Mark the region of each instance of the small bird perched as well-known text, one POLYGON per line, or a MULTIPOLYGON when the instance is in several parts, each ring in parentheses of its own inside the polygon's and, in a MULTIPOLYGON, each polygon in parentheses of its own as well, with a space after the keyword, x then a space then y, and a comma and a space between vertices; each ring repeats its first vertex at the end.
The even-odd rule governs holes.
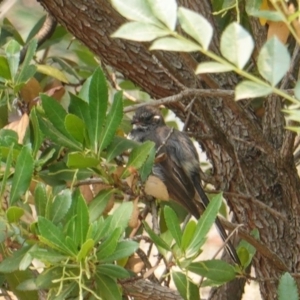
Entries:
MULTIPOLYGON (((144 106, 137 109, 133 117, 132 122, 133 128, 129 136, 132 140, 143 142, 149 140, 155 143, 157 151, 157 155, 162 155, 164 158, 154 165, 152 170, 153 174, 162 180, 166 186, 171 199, 172 199, 181 205, 196 218, 200 218, 199 208, 202 204, 205 209, 208 205, 209 201, 201 185, 200 176, 199 158, 195 146, 186 134, 166 125, 162 115, 157 108, 150 106, 144 106), (198 193, 201 203, 195 200, 198 193)), ((234 248, 229 240, 226 247, 234 262, 240 265, 240 261, 234 248)), ((227 234, 218 217, 215 222, 219 231, 220 235, 224 241, 228 238, 227 234)))

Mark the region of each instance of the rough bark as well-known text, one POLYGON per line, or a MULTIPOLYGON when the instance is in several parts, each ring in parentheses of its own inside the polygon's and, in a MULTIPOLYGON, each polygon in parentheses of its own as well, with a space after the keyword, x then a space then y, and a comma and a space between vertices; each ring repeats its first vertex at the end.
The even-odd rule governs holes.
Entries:
MULTIPOLYGON (((281 112, 282 100, 272 96, 265 100, 263 116, 258 118, 247 101, 235 102, 233 98, 209 97, 196 97, 188 125, 188 129, 201 144, 213 166, 213 179, 216 189, 228 192, 226 197, 237 222, 245 225, 244 230, 249 232, 256 227, 259 231, 260 240, 265 247, 271 249, 289 272, 298 272, 300 253, 299 227, 300 199, 299 190, 300 184, 294 162, 293 153, 294 135, 284 129, 284 119, 281 112), (203 135, 211 138, 201 139, 203 135)), ((77 38, 85 44, 106 63, 140 86, 154 98, 159 98, 177 94, 185 88, 212 88, 233 89, 239 79, 233 74, 213 76, 207 75, 199 77, 194 74, 195 60, 206 60, 202 57, 168 52, 149 52, 148 45, 110 38, 111 34, 125 21, 106 0, 40 0, 41 4, 63 25, 77 38)), ((271 258, 266 258, 261 250, 255 257, 253 263, 257 277, 270 279, 259 282, 263 299, 275 299, 278 280, 284 270, 271 262, 271 258)), ((216 29, 210 49, 218 53, 220 35, 211 11, 210 0, 179 0, 179 4, 202 13, 216 29)), ((185 109, 190 102, 190 97, 168 105, 183 121, 187 116, 185 109)), ((258 50, 265 38, 265 30, 254 20, 250 20, 258 50)), ((232 299, 232 294, 224 292, 212 299, 232 299)))

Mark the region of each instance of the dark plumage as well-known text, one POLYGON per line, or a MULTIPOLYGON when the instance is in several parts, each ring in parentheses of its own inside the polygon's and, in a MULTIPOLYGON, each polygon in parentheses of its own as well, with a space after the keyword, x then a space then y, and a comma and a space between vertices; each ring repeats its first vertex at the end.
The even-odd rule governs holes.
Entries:
MULTIPOLYGON (((153 174, 161 179, 166 186, 169 193, 170 198, 179 203, 197 219, 200 217, 201 206, 207 207, 209 201, 201 185, 200 177, 199 156, 191 140, 186 134, 175 129, 167 126, 160 112, 157 108, 150 106, 144 106, 137 109, 132 120, 133 128, 130 134, 130 138, 136 141, 141 142, 149 140, 154 142, 158 151, 157 155, 164 154, 164 158, 153 166, 153 174), (201 200, 196 201, 198 194, 201 200)), ((234 248, 228 241, 227 246, 228 251, 232 258, 236 263, 241 264, 234 248)), ((219 219, 217 217, 216 224, 223 240, 227 240, 227 235, 219 219)))

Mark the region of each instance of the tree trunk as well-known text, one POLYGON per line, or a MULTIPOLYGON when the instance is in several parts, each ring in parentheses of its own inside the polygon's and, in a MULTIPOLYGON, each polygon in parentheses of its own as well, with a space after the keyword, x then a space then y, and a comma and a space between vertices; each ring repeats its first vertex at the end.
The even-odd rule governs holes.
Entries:
MULTIPOLYGON (((216 97, 198 96, 194 102, 188 125, 188 130, 202 146, 213 166, 213 180, 216 190, 224 190, 228 203, 234 214, 237 223, 244 224, 243 230, 249 232, 256 227, 259 231, 260 240, 263 245, 253 260, 257 278, 262 279, 259 283, 263 299, 275 299, 278 280, 283 271, 297 272, 300 258, 299 219, 300 210, 299 199, 300 184, 293 158, 294 134, 284 129, 285 123, 281 110, 283 105, 281 99, 272 95, 264 101, 263 116, 257 116, 247 101, 235 102, 232 96, 216 97)), ((108 0, 40 0, 41 4, 66 28, 100 57, 103 62, 111 66, 141 87, 154 98, 160 98, 180 93, 184 88, 209 88, 233 90, 239 79, 235 74, 207 75, 197 76, 194 72, 197 61, 206 60, 204 56, 155 51, 150 52, 147 44, 136 43, 118 39, 111 39, 110 35, 125 21, 111 6, 108 0)), ((209 20, 215 29, 211 49, 218 54, 220 34, 212 14, 210 0, 179 0, 179 4, 199 12, 209 20)), ((256 43, 257 52, 265 40, 266 32, 255 19, 250 22, 256 43)), ((188 112, 185 108, 190 104, 192 98, 186 98, 169 106, 182 120, 186 119, 188 112)), ((229 294, 213 297, 213 299, 234 299, 229 294)))

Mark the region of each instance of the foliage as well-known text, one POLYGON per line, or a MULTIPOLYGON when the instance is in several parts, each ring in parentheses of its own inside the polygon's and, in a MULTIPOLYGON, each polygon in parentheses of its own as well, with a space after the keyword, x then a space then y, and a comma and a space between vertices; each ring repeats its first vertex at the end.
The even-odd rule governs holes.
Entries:
MULTIPOLYGON (((129 119, 123 112, 125 107, 134 103, 125 95, 107 83, 108 75, 98 65, 92 54, 82 46, 75 46, 76 60, 72 60, 63 55, 38 57, 40 51, 52 49, 55 44, 66 36, 65 30, 59 25, 52 37, 39 47, 32 37, 42 25, 42 18, 31 31, 26 42, 7 18, 4 23, 10 26, 10 31, 3 29, 0 35, 5 37, 0 56, 0 105, 4 112, 1 127, 8 125, 0 130, 1 186, 0 236, 2 261, 0 267, 3 282, 21 299, 38 299, 37 290, 48 290, 48 299, 64 299, 73 297, 103 299, 122 299, 121 280, 135 277, 141 271, 129 270, 128 266, 132 255, 139 249, 138 237, 147 234, 165 261, 172 260, 174 267, 166 277, 172 278, 181 296, 185 299, 199 299, 199 286, 219 286, 243 274, 243 269, 249 265, 255 253, 255 248, 243 241, 237 249, 242 262, 242 268, 216 259, 199 261, 204 243, 221 205, 222 194, 213 198, 207 209, 199 220, 191 220, 182 226, 184 216, 181 210, 167 203, 160 205, 160 235, 145 220, 141 226, 138 215, 149 203, 137 205, 135 199, 147 199, 143 184, 149 176, 155 156, 154 144, 149 142, 139 145, 125 138, 130 128, 129 119), (20 63, 21 49, 26 43, 28 47, 24 61, 20 63), (206 279, 202 284, 190 278, 193 273, 206 279), (30 271, 37 263, 42 266, 37 273, 30 271), (10 121, 11 116, 20 114, 14 121, 10 121)), ((113 4, 123 16, 131 20, 116 31, 112 36, 140 41, 154 41, 150 49, 180 51, 200 51, 212 60, 198 65, 196 73, 222 72, 233 71, 246 78, 236 88, 236 100, 259 97, 275 93, 298 106, 300 83, 296 84, 294 97, 276 87, 289 68, 290 56, 285 45, 275 38, 271 39, 264 45, 259 54, 257 69, 260 76, 255 76, 245 70, 254 47, 252 36, 237 22, 229 24, 224 31, 221 39, 219 56, 210 51, 209 47, 213 34, 212 27, 205 18, 183 7, 177 8, 176 1, 126 1, 112 0, 113 4), (175 31, 177 22, 190 39, 175 31)), ((290 292, 291 298, 297 296, 297 290, 292 279, 286 273, 279 283, 279 297, 283 298, 290 292)), ((131 83, 121 79, 119 84, 125 91, 131 90, 142 98, 149 98, 131 83)), ((269 14, 259 14, 256 8, 252 7, 251 13, 263 18, 276 17, 269 14)), ((298 121, 297 110, 287 109, 291 119, 298 121)))

